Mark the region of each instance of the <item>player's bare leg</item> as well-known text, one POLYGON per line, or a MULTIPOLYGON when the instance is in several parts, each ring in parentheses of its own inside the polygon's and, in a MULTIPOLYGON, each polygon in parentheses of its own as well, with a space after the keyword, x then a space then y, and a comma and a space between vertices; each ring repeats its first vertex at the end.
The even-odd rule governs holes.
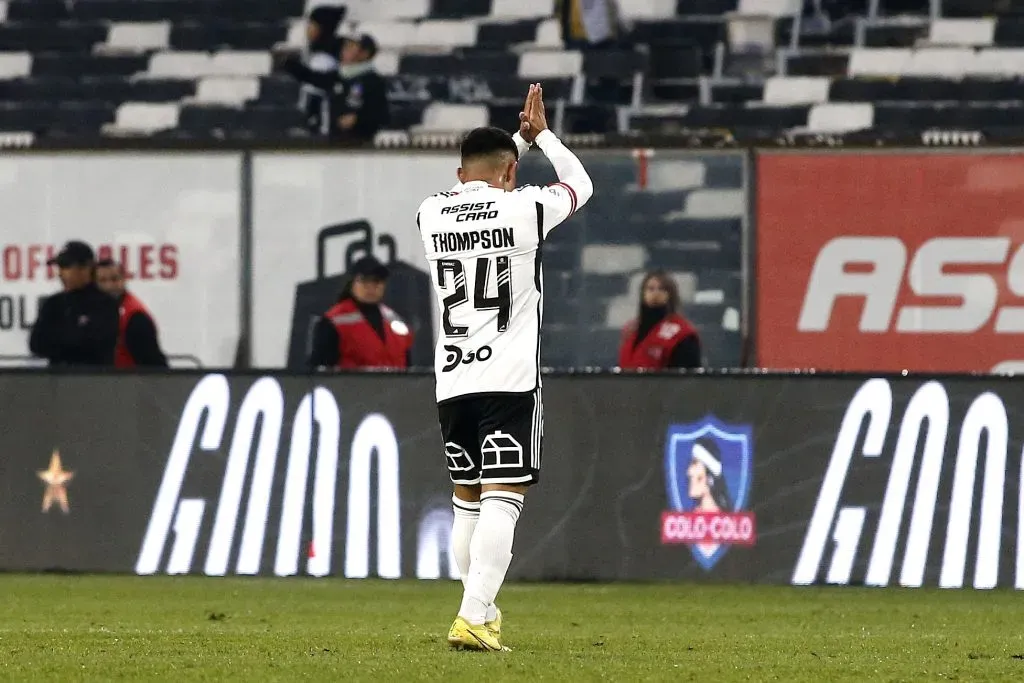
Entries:
MULTIPOLYGON (((454 515, 452 538, 453 553, 459 570, 462 582, 465 587, 470 568, 470 550, 472 537, 480 516, 480 502, 481 486, 455 484, 452 502, 454 515)), ((500 636, 501 624, 501 612, 492 601, 487 610, 485 625, 500 636)))

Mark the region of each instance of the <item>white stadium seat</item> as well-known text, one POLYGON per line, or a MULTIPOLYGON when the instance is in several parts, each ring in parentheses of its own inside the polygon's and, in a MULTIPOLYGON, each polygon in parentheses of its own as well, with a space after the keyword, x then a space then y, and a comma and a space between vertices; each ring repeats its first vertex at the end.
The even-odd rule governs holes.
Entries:
POLYGON ((163 50, 168 48, 171 26, 171 22, 156 22, 152 23, 115 23, 110 26, 106 42, 96 46, 96 52, 101 53, 124 52, 143 52, 153 50, 163 50))
POLYGON ((831 82, 829 78, 823 77, 772 77, 767 80, 764 89, 764 102, 769 105, 784 106, 812 104, 819 104, 827 101, 831 82))
POLYGON ((644 247, 639 245, 612 245, 592 244, 584 247, 582 255, 582 267, 584 272, 595 274, 607 274, 616 275, 644 268, 646 257, 646 251, 644 247))
POLYGON ((928 42, 937 45, 983 46, 993 45, 995 29, 995 18, 973 18, 971 19, 937 19, 931 22, 928 42))
POLYGON ((620 4, 620 16, 625 20, 670 19, 676 15, 676 0, 630 0, 620 4))
POLYGON ((787 17, 794 16, 800 12, 802 7, 802 0, 740 0, 736 13, 741 15, 765 17, 787 17))
POLYGON ((492 0, 490 16, 497 19, 517 19, 548 18, 554 16, 554 0, 492 0))
POLYGON ((148 71, 143 75, 154 78, 183 79, 192 79, 201 77, 210 73, 210 66, 211 56, 205 52, 161 52, 153 55, 150 59, 148 71))
POLYGON ((272 58, 269 52, 257 51, 248 52, 244 51, 228 51, 217 52, 212 56, 209 75, 236 76, 265 76, 270 74, 272 70, 272 58))
POLYGON ((387 77, 395 76, 398 74, 400 59, 400 53, 392 51, 379 51, 374 59, 374 69, 381 75, 387 77))
POLYGON ((415 132, 461 132, 466 131, 489 124, 489 112, 486 106, 482 105, 432 103, 425 109, 422 125, 412 127, 415 132))
POLYGON ((576 51, 530 51, 522 54, 519 62, 518 73, 521 78, 551 78, 574 77, 581 73, 583 60, 581 52, 576 51))
POLYGON ((199 80, 194 101, 201 104, 219 104, 240 106, 248 101, 257 99, 259 94, 259 82, 257 78, 249 77, 228 78, 224 77, 210 77, 199 80))
POLYGON ((698 189, 687 195, 684 212, 687 217, 694 218, 731 218, 745 216, 745 196, 743 190, 722 189, 698 189))
POLYGON ((535 43, 536 46, 546 48, 557 48, 561 49, 564 45, 560 24, 557 19, 548 19, 543 21, 538 25, 535 43))
POLYGON ((863 48, 852 50, 848 65, 848 75, 855 77, 860 76, 890 76, 903 74, 912 57, 911 51, 907 49, 891 48, 863 48))
POLYGON ((831 103, 816 105, 810 112, 807 130, 812 132, 831 133, 841 133, 872 128, 874 113, 873 105, 869 103, 831 103))
MULTIPOLYGON (((430 0, 349 0, 343 3, 348 6, 347 19, 358 21, 368 21, 398 19, 420 19, 430 15, 430 0)), ((314 5, 321 4, 315 0, 311 0, 314 5)))
POLYGON ((417 25, 412 44, 416 46, 433 47, 471 47, 476 44, 477 36, 477 25, 471 21, 445 20, 431 20, 421 22, 417 25))
POLYGON ((965 71, 966 75, 974 76, 1019 77, 1024 71, 1024 49, 998 49, 990 48, 978 52, 972 63, 968 65, 965 71))
POLYGON ((960 78, 965 74, 970 65, 975 59, 975 52, 968 48, 924 48, 915 51, 903 70, 901 75, 928 77, 941 77, 960 78))
POLYGON ((178 124, 179 114, 179 108, 177 104, 169 103, 137 103, 129 102, 118 107, 114 124, 104 127, 105 132, 136 134, 151 134, 156 132, 175 128, 178 124))
POLYGON ((358 24, 358 32, 370 34, 374 38, 381 49, 389 48, 400 49, 412 44, 416 34, 416 26, 409 22, 366 22, 358 24))
POLYGON ((32 57, 29 53, 11 52, 0 52, 0 80, 28 77, 31 73, 32 65, 32 57))

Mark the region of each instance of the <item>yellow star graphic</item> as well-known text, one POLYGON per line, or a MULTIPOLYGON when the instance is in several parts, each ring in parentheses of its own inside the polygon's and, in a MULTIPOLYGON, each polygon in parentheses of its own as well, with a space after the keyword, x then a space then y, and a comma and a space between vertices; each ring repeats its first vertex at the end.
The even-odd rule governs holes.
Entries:
POLYGON ((69 511, 69 505, 66 487, 66 483, 72 479, 75 474, 63 470, 59 451, 55 449, 52 453, 48 469, 36 473, 46 485, 42 506, 42 511, 47 513, 54 503, 57 503, 66 515, 69 511))

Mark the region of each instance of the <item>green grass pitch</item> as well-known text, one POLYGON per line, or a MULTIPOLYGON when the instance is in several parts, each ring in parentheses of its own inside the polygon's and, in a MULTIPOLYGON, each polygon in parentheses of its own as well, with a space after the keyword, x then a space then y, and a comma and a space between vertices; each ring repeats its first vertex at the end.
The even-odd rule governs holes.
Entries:
POLYGON ((505 587, 500 602, 505 614, 504 641, 514 649, 509 654, 449 652, 444 637, 458 607, 461 585, 451 582, 168 578, 0 575, 0 681, 532 681, 1007 681, 1024 679, 1024 595, 1008 592, 703 586, 693 585, 580 585, 512 584, 505 587))

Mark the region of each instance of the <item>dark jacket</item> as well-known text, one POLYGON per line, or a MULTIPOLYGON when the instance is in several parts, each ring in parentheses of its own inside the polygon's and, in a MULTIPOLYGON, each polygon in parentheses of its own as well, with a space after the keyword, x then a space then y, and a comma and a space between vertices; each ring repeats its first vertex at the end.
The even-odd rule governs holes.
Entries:
POLYGON ((344 76, 342 69, 331 72, 317 72, 306 66, 300 59, 293 57, 285 61, 282 68, 299 81, 330 94, 328 121, 315 131, 337 139, 359 141, 372 141, 377 132, 390 123, 390 111, 387 96, 387 82, 372 67, 350 77, 344 76), (338 128, 338 118, 353 112, 357 117, 355 125, 350 131, 338 128))
POLYGON ((112 366, 119 328, 119 309, 115 300, 91 283, 84 288, 69 292, 60 292, 49 297, 43 302, 31 333, 29 345, 33 354, 47 359, 51 367, 76 365, 97 366, 112 366))

